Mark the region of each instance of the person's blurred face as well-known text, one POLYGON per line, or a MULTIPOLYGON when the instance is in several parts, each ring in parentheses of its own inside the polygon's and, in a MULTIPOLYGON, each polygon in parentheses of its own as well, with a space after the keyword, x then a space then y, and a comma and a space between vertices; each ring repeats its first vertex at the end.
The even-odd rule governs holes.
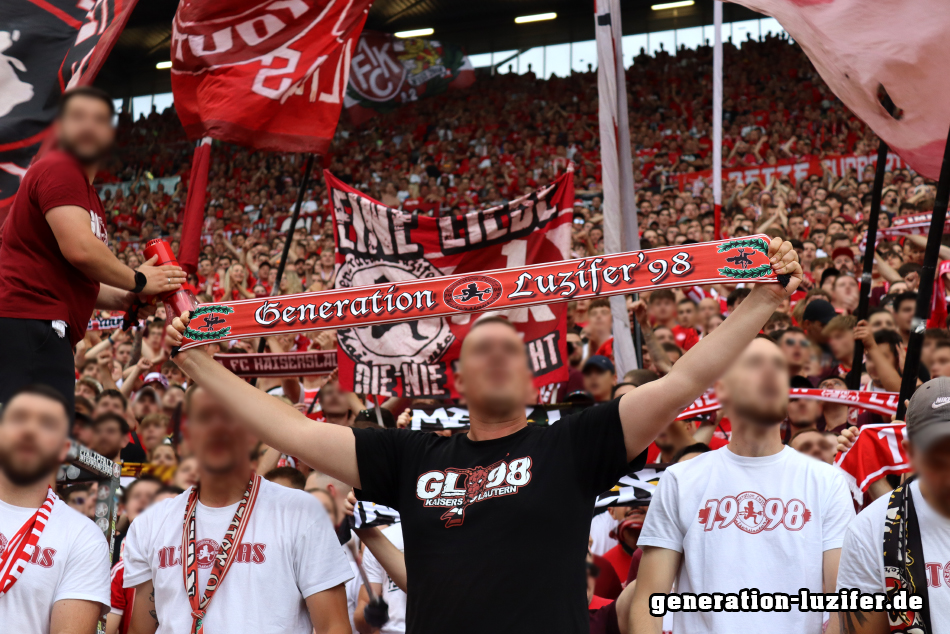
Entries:
POLYGON ((163 442, 167 434, 165 427, 156 421, 150 421, 148 425, 139 424, 138 434, 141 440, 143 448, 150 453, 163 442))
POLYGON ((796 332, 786 332, 782 337, 779 343, 781 349, 785 355, 789 365, 799 368, 805 365, 807 361, 811 345, 807 337, 804 333, 796 332))
POLYGON ((134 520, 138 515, 152 504, 156 493, 161 487, 160 483, 150 480, 143 480, 136 483, 132 489, 125 502, 125 512, 130 521, 134 520))
POLYGON ((115 131, 112 125, 112 115, 107 104, 96 98, 85 96, 77 96, 70 99, 55 123, 57 139, 60 147, 75 157, 83 164, 94 164, 106 156, 114 141, 115 131))
POLYGON ((319 393, 319 400, 322 411, 331 416, 338 416, 346 414, 350 408, 346 398, 345 392, 341 390, 338 382, 328 383, 322 387, 319 393))
POLYGON ((181 460, 175 474, 172 484, 180 488, 185 489, 197 483, 199 479, 198 462, 195 456, 190 456, 181 460))
POLYGON ((160 411, 160 406, 156 398, 154 391, 142 393, 137 396, 133 405, 133 413, 137 421, 140 421, 148 415, 160 411))
POLYGON ((51 475, 65 458, 69 447, 68 433, 69 419, 61 403, 41 395, 29 394, 20 394, 6 403, 0 417, 0 471, 13 485, 23 486, 33 484, 51 475))
POLYGON ((821 407, 818 401, 802 399, 791 399, 788 404, 787 416, 791 424, 804 427, 815 424, 821 412, 821 407))
POLYGON ((568 332, 566 339, 569 362, 571 366, 576 366, 583 360, 583 343, 580 335, 574 332, 568 332))
POLYGON ((600 337, 610 334, 612 329, 612 322, 611 309, 608 307, 598 307, 588 311, 588 329, 592 334, 595 333, 600 337))
POLYGON ((125 410, 123 406, 122 400, 114 396, 103 396, 97 403, 93 414, 93 418, 107 412, 115 413, 121 416, 125 416, 125 410))
POLYGON ((150 454, 151 457, 149 461, 152 465, 172 467, 178 463, 174 448, 168 444, 158 444, 150 454))
POLYGON ((161 347, 164 336, 164 328, 160 323, 154 322, 148 326, 148 333, 146 339, 150 347, 157 349, 161 347))
POLYGON ((681 326, 688 328, 693 326, 696 316, 697 308, 692 302, 683 302, 677 305, 677 320, 681 326))
POLYGON ((99 453, 104 456, 111 459, 118 455, 121 450, 127 443, 128 439, 127 434, 123 433, 122 428, 118 422, 113 420, 108 420, 100 423, 95 426, 95 432, 93 448, 99 453))
POLYGON ((828 334, 827 343, 829 348, 834 358, 840 361, 845 361, 849 362, 853 358, 854 344, 853 332, 849 330, 836 330, 828 334))
POLYGON ((649 303, 649 309, 650 313, 656 322, 662 323, 666 323, 675 317, 676 313, 676 305, 674 301, 670 299, 659 299, 649 303))
POLYGON ((212 473, 225 473, 242 467, 247 464, 252 444, 250 436, 244 427, 237 424, 217 399, 201 388, 197 388, 191 395, 188 407, 186 430, 192 451, 201 468, 212 473))
POLYGON ((846 275, 842 275, 836 279, 833 288, 833 297, 835 305, 852 310, 857 307, 859 298, 859 286, 857 281, 853 277, 846 275))
POLYGON ((162 397, 162 408, 169 413, 173 411, 184 399, 184 392, 182 389, 174 388, 169 388, 162 397))
POLYGON ((610 399, 612 388, 616 382, 616 378, 615 374, 598 368, 590 367, 583 372, 583 381, 584 389, 594 397, 595 401, 602 402, 610 399))
POLYGON ((905 332, 909 331, 916 307, 914 301, 904 300, 900 304, 896 309, 894 315, 894 320, 896 325, 900 331, 905 332))
POLYGON ((487 418, 513 417, 524 404, 524 396, 532 379, 524 344, 516 331, 506 324, 496 322, 474 327, 463 341, 459 361, 459 370, 456 376, 456 388, 467 401, 474 417, 487 418))
POLYGON ((127 365, 131 357, 132 345, 131 343, 125 343, 117 345, 114 358, 124 367, 127 365))
POLYGON ((717 397, 731 417, 736 415, 747 420, 765 425, 777 424, 785 418, 788 404, 789 388, 789 376, 787 358, 774 343, 758 337, 748 345, 739 358, 715 386, 717 397))
POLYGON ((675 337, 670 329, 666 327, 661 327, 655 329, 654 333, 657 340, 661 345, 669 343, 670 344, 676 345, 675 337))
POLYGON ((921 486, 925 488, 927 502, 946 518, 950 518, 950 437, 936 442, 926 451, 921 451, 915 448, 913 443, 903 440, 904 446, 908 453, 911 464, 919 477, 921 486))
POLYGON ((717 299, 709 297, 702 299, 699 303, 698 310, 699 318, 697 323, 705 324, 709 317, 713 315, 718 315, 720 312, 720 305, 717 299))
POLYGON ((828 464, 832 464, 836 453, 836 447, 829 436, 816 430, 810 430, 797 434, 791 441, 789 446, 799 452, 817 459, 828 464))
POLYGON ((942 377, 946 377, 950 376, 950 348, 944 347, 935 348, 931 356, 931 361, 928 369, 932 378, 942 377))
POLYGON ((871 315, 868 320, 869 327, 873 333, 883 329, 897 331, 896 323, 892 314, 886 311, 882 311, 871 315))

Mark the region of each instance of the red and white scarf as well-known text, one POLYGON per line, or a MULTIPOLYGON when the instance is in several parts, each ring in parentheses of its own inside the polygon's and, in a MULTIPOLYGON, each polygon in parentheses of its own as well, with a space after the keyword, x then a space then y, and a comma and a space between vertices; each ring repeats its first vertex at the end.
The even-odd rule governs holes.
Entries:
POLYGON ((192 634, 200 634, 203 630, 203 621, 215 592, 220 586, 234 559, 249 522, 260 487, 261 477, 255 474, 250 480, 222 541, 220 549, 216 556, 203 596, 199 597, 197 576, 198 568, 196 545, 196 511, 198 500, 199 485, 194 486, 190 493, 184 517, 182 551, 185 555, 185 564, 183 568, 184 584, 191 608, 193 617, 192 634))
POLYGON ((26 565, 32 557, 58 497, 50 487, 44 502, 34 515, 26 522, 8 542, 5 549, 0 557, 0 596, 6 594, 21 576, 26 565))
POLYGON ((885 424, 869 424, 861 427, 851 447, 836 457, 835 465, 842 469, 853 496, 860 505, 864 503, 864 494, 873 482, 889 474, 897 474, 906 473, 912 470, 908 456, 902 444, 906 434, 904 422, 885 424))

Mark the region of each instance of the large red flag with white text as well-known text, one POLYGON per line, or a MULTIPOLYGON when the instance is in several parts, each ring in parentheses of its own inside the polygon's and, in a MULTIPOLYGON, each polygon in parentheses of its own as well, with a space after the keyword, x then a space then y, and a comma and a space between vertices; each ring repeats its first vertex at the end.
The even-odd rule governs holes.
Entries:
POLYGON ((364 24, 372 0, 232 0, 217 2, 202 0, 182 0, 174 19, 171 45, 172 81, 176 110, 191 140, 207 136, 261 150, 326 153, 334 134, 342 106, 353 49, 364 24))
POLYGON ((916 171, 930 178, 938 178, 950 123, 950 82, 946 81, 946 35, 950 28, 950 3, 944 0, 729 0, 777 19, 805 52, 824 80, 839 98, 916 171), (899 110, 890 115, 880 101, 885 92, 899 110))
MULTIPOLYGON (((337 287, 343 289, 486 271, 559 261, 569 258, 573 196, 573 170, 569 170, 546 188, 498 207, 456 215, 429 217, 389 208, 351 188, 325 171, 336 228, 337 287)), ((463 338, 479 315, 465 314, 338 330, 339 375, 342 387, 361 393, 443 398, 457 395, 453 387, 454 368, 463 338)), ((566 380, 566 303, 556 303, 500 311, 523 335, 537 387, 566 380)))

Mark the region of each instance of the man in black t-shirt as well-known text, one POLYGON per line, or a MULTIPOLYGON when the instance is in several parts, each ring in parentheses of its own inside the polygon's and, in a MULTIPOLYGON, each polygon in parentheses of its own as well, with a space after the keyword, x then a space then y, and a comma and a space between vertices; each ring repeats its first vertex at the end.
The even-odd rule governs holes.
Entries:
MULTIPOLYGON (((661 430, 711 385, 733 362, 784 299, 801 282, 801 269, 791 245, 775 238, 769 246, 774 271, 792 276, 786 290, 775 284, 760 284, 721 326, 691 349, 664 378, 644 385, 618 399, 594 407, 546 427, 527 425, 524 398, 532 379, 524 344, 516 330, 502 319, 484 319, 473 326, 463 342, 455 384, 468 403, 471 425, 469 432, 447 437, 405 430, 361 430, 312 422, 295 409, 266 396, 225 369, 201 348, 180 352, 174 361, 208 392, 220 397, 230 414, 267 444, 359 489, 359 496, 401 511, 408 585, 407 631, 411 634, 494 634, 532 632, 571 634, 588 633, 585 563, 590 521, 596 496, 645 460, 643 452, 661 430), (551 518, 540 530, 537 518, 551 518)), ((168 330, 168 344, 178 346, 188 319, 175 319, 168 330)))

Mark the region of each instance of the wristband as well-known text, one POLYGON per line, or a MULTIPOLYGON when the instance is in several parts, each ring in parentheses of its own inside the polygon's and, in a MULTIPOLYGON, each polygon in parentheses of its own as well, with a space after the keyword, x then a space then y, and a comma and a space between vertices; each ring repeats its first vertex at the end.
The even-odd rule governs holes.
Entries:
POLYGON ((144 289, 147 283, 147 279, 145 274, 137 270, 134 271, 135 287, 130 291, 136 294, 141 293, 144 289))

